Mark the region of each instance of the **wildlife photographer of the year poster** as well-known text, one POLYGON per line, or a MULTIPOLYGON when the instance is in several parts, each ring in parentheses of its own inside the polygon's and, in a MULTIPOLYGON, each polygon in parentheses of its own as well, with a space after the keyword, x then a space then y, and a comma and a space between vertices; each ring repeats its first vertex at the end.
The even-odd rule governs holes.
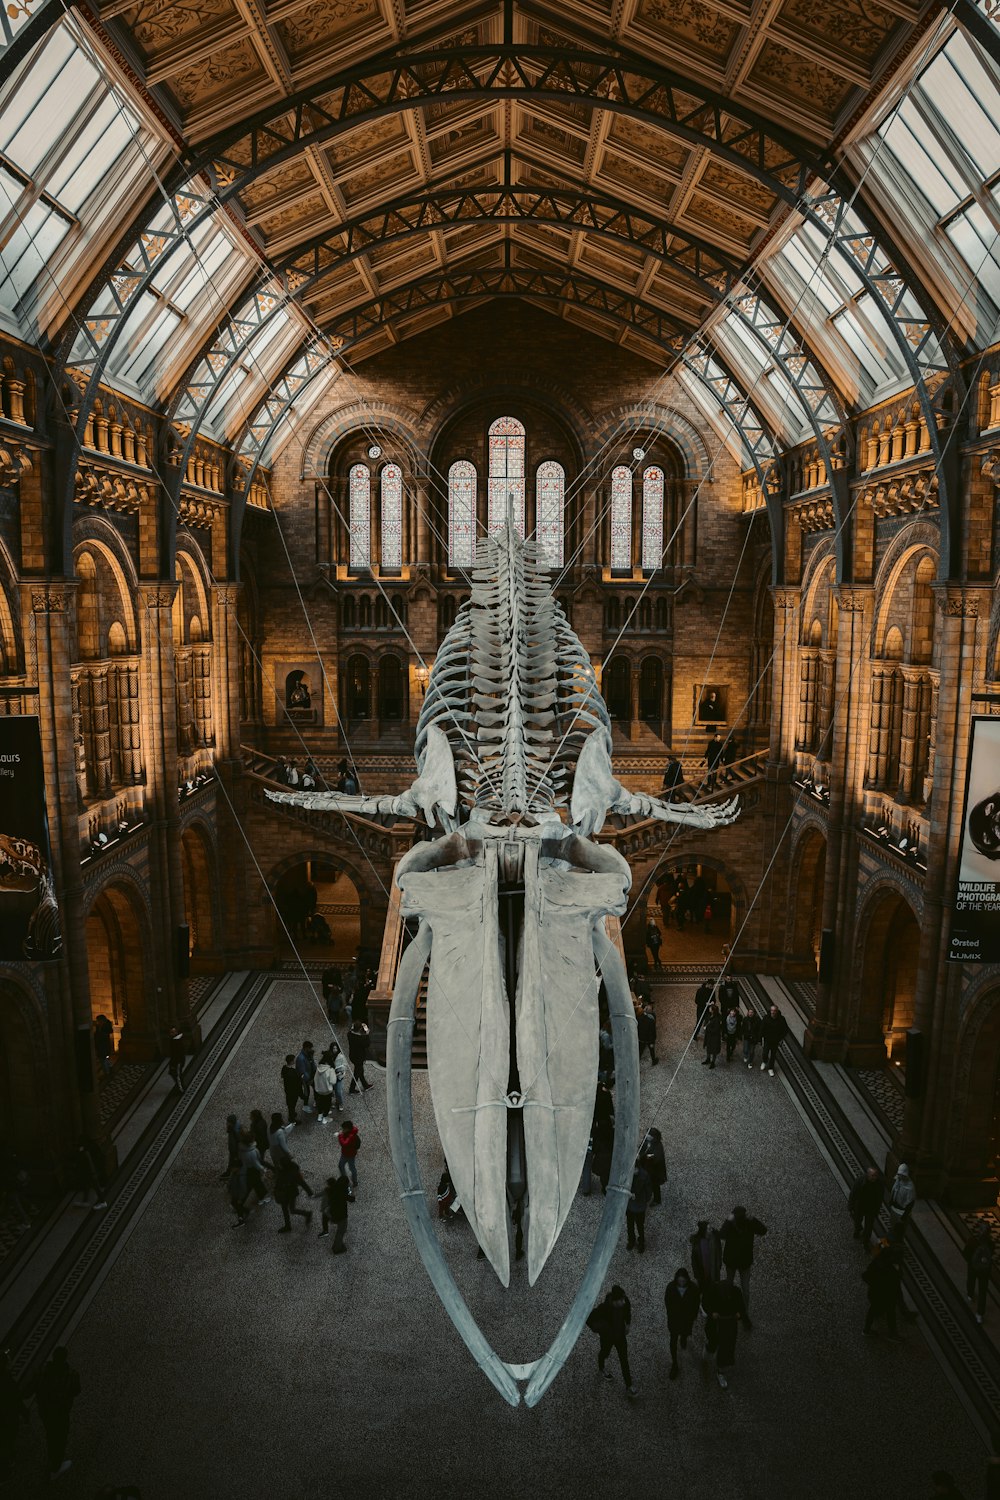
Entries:
POLYGON ((55 959, 61 947, 61 929, 52 879, 39 727, 37 716, 0 718, 0 962, 55 959))
POLYGON ((1000 961, 1000 717, 978 716, 972 718, 968 770, 957 885, 948 954, 949 960, 973 963, 1000 961))

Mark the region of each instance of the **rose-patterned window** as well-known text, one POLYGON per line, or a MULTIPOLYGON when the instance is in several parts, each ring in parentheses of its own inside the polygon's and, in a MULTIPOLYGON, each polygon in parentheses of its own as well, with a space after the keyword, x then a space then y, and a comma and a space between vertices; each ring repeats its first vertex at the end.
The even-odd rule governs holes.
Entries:
POLYGON ((370 567, 370 550, 371 528, 370 516, 371 504, 371 477, 367 465, 357 464, 350 469, 349 484, 349 525, 350 539, 349 564, 351 569, 362 569, 370 567))
POLYGON ((610 531, 611 535, 610 566, 613 571, 629 571, 632 565, 631 548, 632 516, 632 472, 628 466, 619 465, 612 471, 611 482, 610 531))
POLYGON ((477 474, 474 464, 466 460, 459 460, 452 464, 448 473, 448 561, 451 568, 467 568, 473 565, 476 534, 477 474))
POLYGON ((508 503, 512 500, 516 527, 523 538, 525 530, 525 492, 524 475, 525 453, 525 428, 516 418, 502 416, 489 427, 488 530, 491 535, 502 529, 506 521, 508 503))
POLYGON ((552 568, 561 568, 563 563, 564 537, 564 524, 563 513, 565 482, 564 470, 559 463, 551 460, 541 463, 536 474, 536 539, 552 568))
POLYGON ((391 463, 384 465, 381 474, 381 568, 396 572, 402 568, 402 474, 398 465, 391 463))
POLYGON ((643 478, 642 547, 642 568, 646 571, 653 571, 661 567, 663 559, 664 473, 659 467, 651 466, 644 471, 643 478))

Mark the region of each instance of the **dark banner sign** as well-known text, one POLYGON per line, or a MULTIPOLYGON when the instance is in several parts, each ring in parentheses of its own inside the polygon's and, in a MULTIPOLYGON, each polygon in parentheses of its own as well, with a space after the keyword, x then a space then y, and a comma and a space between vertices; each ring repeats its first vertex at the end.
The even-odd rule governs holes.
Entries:
POLYGON ((61 947, 60 919, 53 886, 38 717, 0 718, 0 962, 56 959, 61 947))
POLYGON ((957 885, 948 954, 949 960, 969 963, 1000 962, 1000 717, 977 716, 972 719, 966 790, 957 885))

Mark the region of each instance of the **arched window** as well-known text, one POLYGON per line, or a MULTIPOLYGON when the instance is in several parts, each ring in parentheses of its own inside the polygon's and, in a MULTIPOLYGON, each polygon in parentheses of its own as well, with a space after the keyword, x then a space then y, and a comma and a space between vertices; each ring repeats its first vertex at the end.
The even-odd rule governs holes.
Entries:
POLYGON ((610 559, 611 570, 626 571, 631 569, 632 489, 632 472, 626 465, 619 465, 611 473, 611 488, 610 530, 611 534, 610 559))
POLYGON ((650 466, 643 472, 642 549, 642 570, 653 571, 662 566, 663 558, 664 472, 658 467, 650 466))
POLYGON ((398 465, 391 463, 384 465, 381 474, 381 566, 383 570, 398 571, 402 569, 402 474, 398 465))
POLYGON ((370 516, 371 482, 369 468, 363 464, 356 464, 350 469, 349 484, 349 520, 350 540, 349 565, 351 569, 361 569, 370 567, 370 516))
POLYGON ((386 656, 379 662, 378 681, 378 716, 381 721, 401 721, 404 716, 404 697, 402 665, 396 656, 386 656))
POLYGON ((502 529, 506 521, 508 501, 512 499, 516 529, 523 538, 525 530, 525 490, 524 486, 525 428, 516 418, 500 417, 489 427, 488 530, 491 535, 502 529))
POLYGON ((536 538, 551 568, 561 568, 563 564, 564 534, 563 508, 564 502, 565 479, 564 470, 559 463, 551 460, 541 463, 536 474, 536 538))
POLYGON ((459 460, 451 465, 448 475, 448 514, 449 518, 448 557, 449 567, 462 568, 473 566, 476 531, 477 474, 474 464, 466 460, 459 460))

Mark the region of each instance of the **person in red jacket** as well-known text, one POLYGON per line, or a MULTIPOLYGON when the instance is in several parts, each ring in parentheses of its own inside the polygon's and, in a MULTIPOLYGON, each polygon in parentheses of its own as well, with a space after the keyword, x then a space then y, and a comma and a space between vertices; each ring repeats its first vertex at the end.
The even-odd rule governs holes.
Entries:
POLYGON ((345 1119, 338 1134, 338 1141, 340 1148, 340 1156, 338 1170, 341 1177, 351 1177, 352 1190, 348 1195, 348 1201, 353 1202, 357 1186, 356 1156, 360 1148, 360 1137, 358 1129, 351 1120, 345 1119))

